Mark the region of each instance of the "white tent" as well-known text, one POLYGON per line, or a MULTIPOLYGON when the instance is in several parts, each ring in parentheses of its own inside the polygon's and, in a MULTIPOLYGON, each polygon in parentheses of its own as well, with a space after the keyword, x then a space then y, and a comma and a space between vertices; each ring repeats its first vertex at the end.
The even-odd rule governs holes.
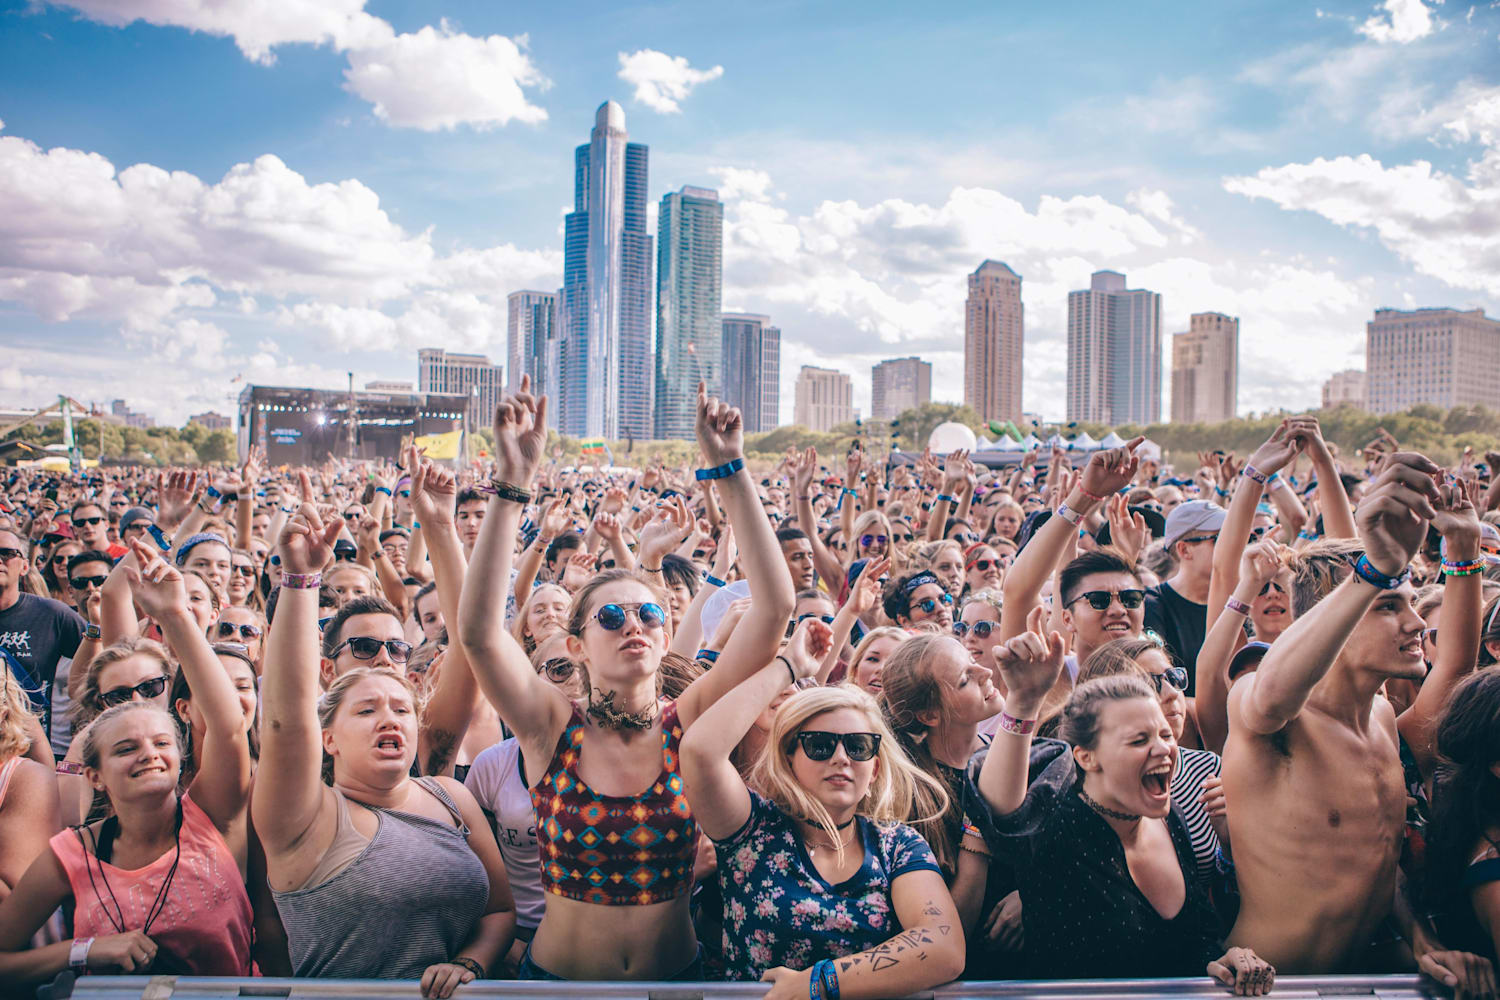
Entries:
POLYGON ((1075 450, 1095 450, 1100 446, 1092 437, 1084 431, 1071 440, 1070 446, 1075 450))
POLYGON ((1117 448, 1124 445, 1125 441, 1118 436, 1114 431, 1110 431, 1104 438, 1099 441, 1098 446, 1103 449, 1117 448))

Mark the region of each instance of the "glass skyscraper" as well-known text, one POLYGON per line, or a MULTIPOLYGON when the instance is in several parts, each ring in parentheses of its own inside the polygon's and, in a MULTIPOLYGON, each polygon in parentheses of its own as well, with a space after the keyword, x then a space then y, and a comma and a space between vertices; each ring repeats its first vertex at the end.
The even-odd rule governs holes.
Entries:
POLYGON ((1161 295, 1144 289, 1127 289, 1125 275, 1110 270, 1093 273, 1090 288, 1068 293, 1067 419, 1110 425, 1157 423, 1160 418, 1162 343, 1161 338, 1161 295))
POLYGON ((779 426, 780 388, 780 351, 781 331, 765 315, 728 313, 722 315, 722 343, 723 401, 741 409, 745 433, 757 433, 774 430, 779 426))
POLYGON ((664 196, 659 209, 656 311, 657 329, 655 368, 655 437, 659 439, 692 439, 694 435, 696 386, 701 379, 712 397, 722 393, 721 328, 723 208, 716 191, 690 186, 664 196))
POLYGON ((564 282, 558 305, 558 326, 560 331, 559 430, 568 435, 593 438, 649 438, 653 432, 653 367, 650 317, 653 238, 647 232, 648 147, 627 141, 623 108, 611 100, 598 108, 590 142, 575 149, 575 210, 566 216, 564 230, 564 282))

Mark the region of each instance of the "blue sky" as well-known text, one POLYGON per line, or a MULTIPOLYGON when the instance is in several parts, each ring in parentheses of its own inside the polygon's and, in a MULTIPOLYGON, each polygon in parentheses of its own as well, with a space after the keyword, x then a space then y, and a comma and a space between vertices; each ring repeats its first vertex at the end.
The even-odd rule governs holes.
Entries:
POLYGON ((934 396, 961 397, 963 279, 987 256, 1007 261, 1024 277, 1027 409, 1061 415, 1066 292, 1107 267, 1163 294, 1167 340, 1197 310, 1241 317, 1241 412, 1312 405, 1329 371, 1363 364, 1363 325, 1376 306, 1500 307, 1500 4, 1421 0, 1346 3, 1084 4, 569 4, 265 0, 251 16, 205 0, 9 1, 0 14, 0 404, 42 403, 60 391, 88 401, 120 396, 168 421, 232 404, 234 380, 340 386, 346 377, 415 379, 415 349, 432 344, 505 356, 505 293, 560 283, 560 219, 571 203, 571 157, 605 98, 622 102, 632 139, 651 146, 651 199, 689 183, 720 188, 726 204, 725 308, 768 313, 783 328, 786 417, 797 365, 826 364, 854 374, 857 405, 867 406, 870 364, 915 352, 935 362, 934 396))

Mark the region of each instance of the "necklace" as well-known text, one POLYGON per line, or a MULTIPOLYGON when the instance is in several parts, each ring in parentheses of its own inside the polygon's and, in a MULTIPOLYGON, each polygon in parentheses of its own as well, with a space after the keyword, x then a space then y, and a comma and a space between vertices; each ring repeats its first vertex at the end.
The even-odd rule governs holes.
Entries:
MULTIPOLYGON (((118 817, 112 816, 106 819, 103 831, 106 835, 103 845, 90 831, 90 837, 95 841, 94 859, 100 881, 114 906, 112 913, 94 880, 94 873, 88 862, 91 855, 84 842, 80 826, 73 829, 84 852, 85 869, 101 909, 118 933, 126 932, 124 913, 109 883, 104 867, 104 860, 98 856, 101 847, 112 856, 114 830, 118 825, 118 817)), ((181 849, 181 830, 183 819, 183 808, 180 796, 177 802, 174 834, 175 850, 173 861, 147 913, 141 932, 148 935, 154 921, 163 910, 180 861, 181 849)))
MULTIPOLYGON (((811 838, 805 838, 810 849, 820 849, 840 851, 852 844, 853 840, 852 835, 847 842, 840 838, 838 842, 831 842, 826 844, 814 842, 811 838)), ((835 825, 833 831, 841 831, 850 828, 857 817, 852 815, 849 820, 835 825)), ((820 832, 827 833, 829 829, 813 824, 820 832)))
POLYGON ((660 702, 654 703, 651 708, 638 712, 630 712, 617 708, 615 704, 616 691, 600 692, 596 690, 597 702, 591 696, 587 710, 588 715, 599 727, 607 729, 643 731, 650 729, 656 720, 660 710, 660 702))
POLYGON ((1101 804, 1094 800, 1080 785, 1078 793, 1086 805, 1101 815, 1123 822, 1134 822, 1140 820, 1141 816, 1112 809, 1101 804))

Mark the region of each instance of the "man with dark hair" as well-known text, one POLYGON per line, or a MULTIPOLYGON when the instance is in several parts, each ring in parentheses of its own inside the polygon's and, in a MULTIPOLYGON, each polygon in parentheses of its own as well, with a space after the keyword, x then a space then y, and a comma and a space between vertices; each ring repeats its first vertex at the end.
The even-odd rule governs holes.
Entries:
POLYGON ((930 621, 946 632, 952 626, 954 597, 945 591, 935 575, 927 570, 920 570, 897 578, 888 583, 882 598, 882 604, 887 616, 898 625, 908 627, 930 621))
POLYGON ((98 550, 85 550, 70 557, 67 564, 67 591, 72 607, 81 615, 88 619, 87 604, 91 597, 100 593, 114 565, 108 554, 98 550))
POLYGON ((323 676, 326 683, 357 667, 387 667, 403 674, 412 648, 405 640, 402 624, 397 610, 382 598, 374 596, 359 596, 347 601, 336 611, 323 630, 321 651, 323 676))
POLYGON ((817 584, 812 543, 805 531, 799 528, 783 528, 775 533, 784 559, 791 574, 794 590, 803 591, 815 588, 817 584))
POLYGON ((77 540, 88 549, 106 551, 112 560, 117 561, 125 555, 128 550, 123 545, 110 543, 108 536, 109 525, 107 513, 97 502, 84 500, 75 504, 70 513, 70 522, 77 540))
POLYGON ((21 582, 29 568, 27 542, 14 530, 0 530, 0 655, 14 680, 26 694, 32 708, 41 718, 55 754, 60 758, 68 749, 65 727, 53 727, 54 689, 59 687, 64 695, 69 668, 85 633, 85 620, 62 602, 21 592, 21 582))
POLYGON ((1077 670, 1099 646, 1117 638, 1138 638, 1142 636, 1145 593, 1138 575, 1126 561, 1112 551, 1100 550, 1081 555, 1066 564, 1058 576, 1059 594, 1053 596, 1062 606, 1062 621, 1072 637, 1069 671, 1075 677, 1077 670))
POLYGON ((563 532, 551 540, 545 551, 544 560, 549 580, 560 583, 562 575, 569 559, 575 550, 583 549, 583 538, 575 531, 568 530, 563 532))
POLYGON ((380 532, 379 539, 382 550, 389 559, 397 575, 403 578, 407 576, 407 558, 410 542, 410 534, 403 528, 396 527, 380 532))
POLYGON ((1213 568, 1213 556, 1218 534, 1228 514, 1224 509, 1208 500, 1191 500, 1176 506, 1166 518, 1164 545, 1174 558, 1176 570, 1171 577, 1146 591, 1145 627, 1160 636, 1177 664, 1188 669, 1190 697, 1193 693, 1194 668, 1207 631, 1207 603, 1213 568))
POLYGON ((466 558, 472 554, 473 545, 478 538, 487 507, 487 497, 473 486, 467 486, 459 491, 456 498, 455 524, 466 558))

